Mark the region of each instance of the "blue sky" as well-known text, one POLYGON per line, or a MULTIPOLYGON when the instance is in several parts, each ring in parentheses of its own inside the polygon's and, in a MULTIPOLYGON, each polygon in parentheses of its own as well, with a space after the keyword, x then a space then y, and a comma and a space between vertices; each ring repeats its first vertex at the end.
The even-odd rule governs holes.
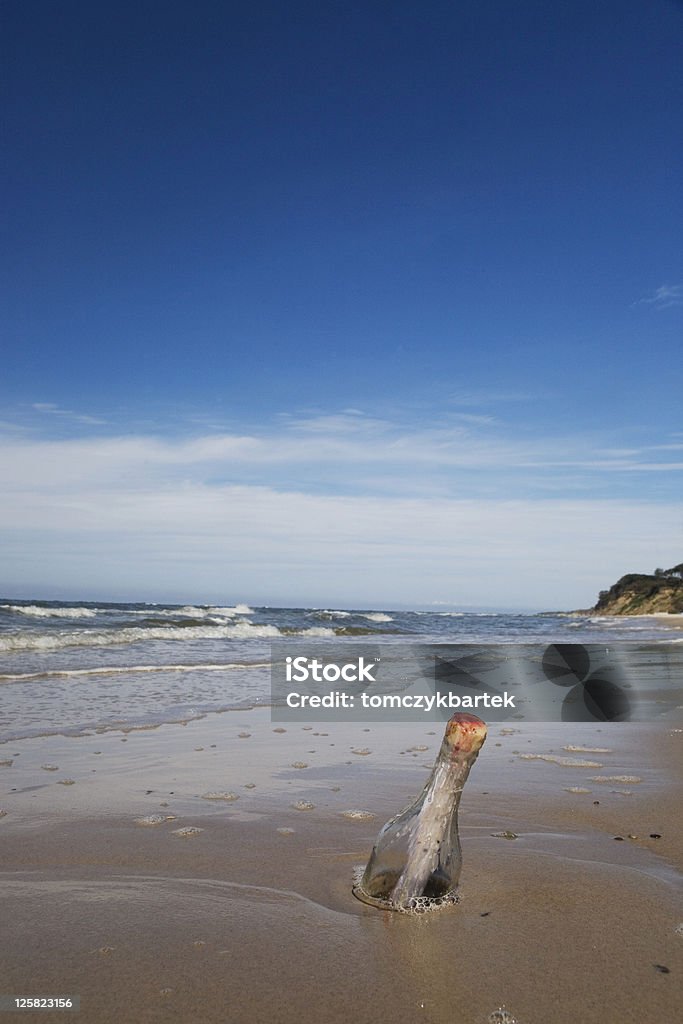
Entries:
POLYGON ((3 268, 2 470, 7 494, 0 515, 8 594, 309 603, 585 606, 621 572, 677 563, 681 557, 683 430, 680 413, 683 280, 681 245, 683 6, 669 2, 425 2, 197 4, 144 2, 103 5, 4 3, 5 238, 3 268))

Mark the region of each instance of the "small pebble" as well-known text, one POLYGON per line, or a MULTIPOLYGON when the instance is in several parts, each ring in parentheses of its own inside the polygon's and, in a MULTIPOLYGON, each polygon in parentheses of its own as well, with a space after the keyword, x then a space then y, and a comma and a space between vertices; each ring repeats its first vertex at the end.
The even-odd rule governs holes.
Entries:
POLYGON ((654 964, 655 968, 659 973, 668 974, 670 973, 670 969, 667 966, 659 964, 654 964))
POLYGON ((251 733, 246 732, 242 732, 238 734, 238 738, 250 738, 251 734, 251 733))
POLYGON ((59 766, 52 764, 44 764, 40 766, 43 770, 50 771, 55 771, 59 770, 59 766))
POLYGON ((662 835, 657 833, 651 833, 649 837, 652 839, 658 839, 662 838, 662 835))
POLYGON ((492 834, 491 833, 492 837, 503 838, 509 840, 513 840, 519 838, 517 834, 511 831, 507 830, 497 833, 492 834))
POLYGON ((60 784, 66 786, 70 786, 75 784, 75 780, 71 779, 64 779, 62 780, 58 780, 58 784, 60 784))
POLYGON ((308 767, 308 764, 304 762, 298 761, 297 762, 293 762, 291 766, 292 767, 296 769, 304 769, 308 767))
POLYGON ((274 733, 278 733, 281 734, 286 733, 286 729, 281 727, 277 727, 272 730, 274 733))

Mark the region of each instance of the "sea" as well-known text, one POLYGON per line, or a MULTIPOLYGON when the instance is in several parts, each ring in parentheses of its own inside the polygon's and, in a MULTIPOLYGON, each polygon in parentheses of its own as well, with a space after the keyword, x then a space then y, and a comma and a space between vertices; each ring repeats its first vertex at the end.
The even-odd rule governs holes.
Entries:
POLYGON ((204 605, 141 603, 35 601, 6 599, 0 600, 0 742, 50 734, 81 735, 101 731, 143 729, 170 723, 185 723, 204 716, 269 704, 271 643, 289 638, 315 643, 351 644, 360 640, 381 644, 419 643, 458 644, 583 644, 635 642, 652 646, 680 643, 681 632, 662 619, 650 617, 609 617, 560 613, 525 613, 433 610, 343 609, 255 607, 244 604, 204 605))

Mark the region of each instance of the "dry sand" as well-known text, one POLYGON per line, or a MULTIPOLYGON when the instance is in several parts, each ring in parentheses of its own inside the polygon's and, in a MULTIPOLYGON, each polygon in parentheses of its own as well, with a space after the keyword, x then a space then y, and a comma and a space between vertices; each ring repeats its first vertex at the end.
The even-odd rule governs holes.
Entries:
MULTIPOLYGON (((683 947, 680 877, 683 853, 680 796, 683 732, 670 725, 530 726, 510 728, 494 725, 465 790, 460 815, 464 860, 460 905, 420 917, 378 911, 356 901, 351 894, 354 867, 364 865, 379 827, 419 792, 440 742, 442 726, 433 724, 288 726, 280 732, 263 709, 123 735, 113 732, 82 738, 48 737, 0 747, 0 787, 3 915, 1 992, 19 995, 80 995, 82 1024, 166 1022, 315 1022, 475 1024, 502 1020, 501 1007, 519 1024, 655 1024, 679 1018, 683 947), (156 825, 136 822, 154 814, 166 818, 156 825), (375 818, 344 816, 355 809, 375 818)), ((64 1020, 66 1015, 43 1011, 41 1021, 64 1020)))

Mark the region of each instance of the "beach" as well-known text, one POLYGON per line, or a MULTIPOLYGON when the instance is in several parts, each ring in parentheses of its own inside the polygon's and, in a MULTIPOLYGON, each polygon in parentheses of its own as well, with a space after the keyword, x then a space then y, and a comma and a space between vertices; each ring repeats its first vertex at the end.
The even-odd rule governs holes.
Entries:
MULTIPOLYGON (((459 817, 464 859, 459 905, 419 916, 379 911, 358 902, 351 893, 354 873, 365 864, 380 826, 421 791, 441 741, 442 726, 436 723, 276 725, 267 708, 251 708, 160 727, 28 738, 3 744, 0 755, 3 918, 3 990, 4 994, 80 996, 80 1019, 87 1022, 254 1021, 462 1022, 515 1021, 521 1024, 673 1021, 679 1000, 683 944, 680 875, 683 859, 680 795, 683 732, 665 723, 493 725, 464 793, 459 817)), ((45 1020, 63 1019, 64 1014, 42 1010, 45 1020)))

